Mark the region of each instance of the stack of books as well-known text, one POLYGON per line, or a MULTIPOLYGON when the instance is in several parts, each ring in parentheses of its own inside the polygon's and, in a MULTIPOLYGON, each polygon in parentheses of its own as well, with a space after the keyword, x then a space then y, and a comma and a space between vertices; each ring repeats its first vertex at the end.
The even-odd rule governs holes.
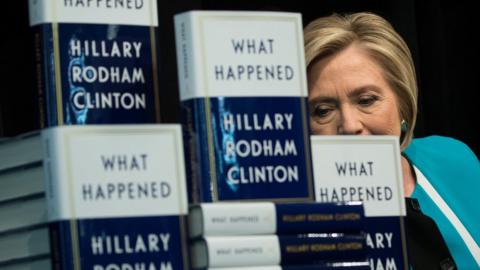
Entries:
POLYGON ((307 102, 307 90, 301 15, 297 13, 279 12, 249 12, 193 11, 175 15, 175 28, 178 71, 182 112, 190 209, 191 264, 193 269, 209 269, 254 267, 258 269, 274 269, 280 267, 327 269, 346 267, 350 269, 366 269, 365 237, 362 232, 362 205, 346 204, 315 204, 314 199, 307 102), (351 213, 357 220, 339 220, 337 213, 351 213))
POLYGON ((40 269, 188 269, 186 222, 188 206, 180 125, 93 125, 83 126, 73 125, 45 129, 38 132, 4 140, 0 145, 0 270, 40 269))
POLYGON ((41 140, 39 132, 33 132, 0 141, 0 259, 0 269, 49 269, 51 264, 48 231, 46 203, 44 184, 41 140))
POLYGON ((296 203, 246 202, 244 203, 203 203, 190 206, 189 218, 189 231, 191 255, 191 264, 193 269, 273 269, 277 268, 300 269, 369 269, 367 257, 364 228, 364 212, 362 203, 357 202, 347 203, 296 203))

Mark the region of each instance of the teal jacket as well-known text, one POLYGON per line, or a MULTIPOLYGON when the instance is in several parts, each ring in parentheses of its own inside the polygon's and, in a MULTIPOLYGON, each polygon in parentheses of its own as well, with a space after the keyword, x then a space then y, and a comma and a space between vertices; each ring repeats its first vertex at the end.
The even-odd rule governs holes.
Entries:
POLYGON ((455 139, 438 136, 432 136, 414 140, 404 153, 412 163, 421 173, 417 172, 417 182, 411 197, 418 199, 422 212, 435 220, 459 269, 480 269, 480 162, 474 153, 463 143, 455 139), (422 180, 421 174, 425 175, 426 181, 422 180))

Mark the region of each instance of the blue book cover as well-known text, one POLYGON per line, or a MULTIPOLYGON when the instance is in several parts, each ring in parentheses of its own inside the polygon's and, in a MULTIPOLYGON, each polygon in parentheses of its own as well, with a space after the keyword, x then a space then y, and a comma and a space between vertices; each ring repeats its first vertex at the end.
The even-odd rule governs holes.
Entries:
POLYGON ((317 202, 363 201, 365 209, 365 220, 366 244, 371 270, 388 269, 409 270, 404 219, 406 215, 400 152, 398 138, 394 136, 371 136, 312 136, 312 159, 314 163, 315 193, 317 202))
POLYGON ((189 234, 191 238, 203 236, 240 235, 285 234, 314 233, 357 233, 364 230, 364 210, 362 202, 315 203, 317 202, 303 203, 245 202, 240 203, 234 202, 217 202, 213 203, 202 203, 190 206, 189 215, 189 234))
POLYGON ((175 28, 180 96, 185 137, 190 202, 205 202, 251 200, 298 201, 313 201, 308 119, 306 78, 305 74, 301 16, 297 13, 255 12, 215 12, 197 11, 184 13, 175 16, 175 28))
POLYGON ((53 269, 65 270, 76 269, 139 269, 162 270, 187 270, 189 265, 186 230, 187 202, 182 140, 180 125, 97 125, 79 126, 51 127, 42 131, 42 141, 44 148, 44 166, 46 185, 47 208, 53 269))
POLYGON ((64 125, 148 123, 159 122, 158 34, 157 35, 158 22, 156 1, 148 0, 122 1, 65 1, 29 0, 30 25, 34 36, 34 41, 39 119, 41 127, 64 125))
POLYGON ((328 261, 366 261, 367 255, 365 244, 365 236, 363 233, 353 234, 308 234, 286 235, 227 236, 213 236, 207 237, 194 241, 191 246, 192 264, 192 268, 197 269, 223 267, 258 266, 279 265, 289 265, 322 264, 328 261))

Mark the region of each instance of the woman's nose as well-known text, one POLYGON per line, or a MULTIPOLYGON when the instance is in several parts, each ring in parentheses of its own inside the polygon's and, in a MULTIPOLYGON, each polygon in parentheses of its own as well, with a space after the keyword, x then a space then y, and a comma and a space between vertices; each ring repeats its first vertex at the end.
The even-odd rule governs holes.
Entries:
POLYGON ((338 134, 345 135, 361 135, 363 131, 363 125, 361 121, 359 113, 352 108, 348 106, 343 106, 341 109, 341 115, 337 130, 338 134))

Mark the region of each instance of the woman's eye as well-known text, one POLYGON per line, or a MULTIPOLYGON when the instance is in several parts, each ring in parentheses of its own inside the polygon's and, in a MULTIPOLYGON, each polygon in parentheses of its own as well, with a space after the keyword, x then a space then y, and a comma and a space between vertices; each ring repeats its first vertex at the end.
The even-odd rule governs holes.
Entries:
POLYGON ((375 103, 378 99, 376 96, 363 96, 365 97, 360 97, 358 101, 358 104, 365 107, 369 106, 375 103))
POLYGON ((320 106, 315 106, 313 111, 313 115, 316 117, 322 118, 327 117, 332 110, 330 107, 326 106, 318 105, 320 106))

